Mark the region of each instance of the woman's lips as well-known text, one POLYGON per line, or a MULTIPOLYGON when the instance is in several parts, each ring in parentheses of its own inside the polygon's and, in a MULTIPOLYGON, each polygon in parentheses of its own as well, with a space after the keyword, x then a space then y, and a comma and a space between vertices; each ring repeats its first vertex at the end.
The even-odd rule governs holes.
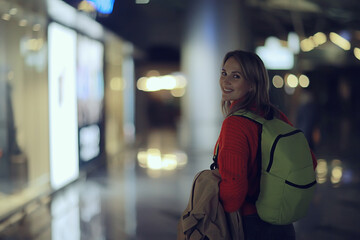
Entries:
POLYGON ((232 89, 223 88, 223 92, 225 93, 229 93, 233 91, 232 89))

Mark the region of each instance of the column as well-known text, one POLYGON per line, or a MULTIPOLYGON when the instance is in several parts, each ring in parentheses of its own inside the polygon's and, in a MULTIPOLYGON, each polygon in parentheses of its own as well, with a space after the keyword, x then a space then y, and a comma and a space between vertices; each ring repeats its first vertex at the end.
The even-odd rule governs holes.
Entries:
POLYGON ((221 1, 213 0, 200 0, 192 2, 191 10, 188 13, 185 34, 182 44, 181 57, 181 67, 188 80, 187 91, 183 99, 182 106, 182 121, 180 131, 180 138, 182 145, 190 151, 201 152, 211 152, 213 149, 218 136, 223 118, 221 110, 221 94, 219 86, 219 82, 222 60, 226 52, 237 49, 251 49, 250 36, 246 22, 242 1, 236 0, 225 0, 221 1))

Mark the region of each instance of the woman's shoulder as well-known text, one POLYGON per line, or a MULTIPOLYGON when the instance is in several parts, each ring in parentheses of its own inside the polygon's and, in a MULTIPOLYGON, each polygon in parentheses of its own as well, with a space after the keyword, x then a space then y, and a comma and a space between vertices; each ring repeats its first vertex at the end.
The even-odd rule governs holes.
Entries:
POLYGON ((231 116, 226 117, 223 122, 223 129, 230 131, 235 131, 233 132, 239 131, 246 132, 251 131, 255 129, 257 129, 257 123, 250 119, 242 116, 233 115, 229 115, 231 116))

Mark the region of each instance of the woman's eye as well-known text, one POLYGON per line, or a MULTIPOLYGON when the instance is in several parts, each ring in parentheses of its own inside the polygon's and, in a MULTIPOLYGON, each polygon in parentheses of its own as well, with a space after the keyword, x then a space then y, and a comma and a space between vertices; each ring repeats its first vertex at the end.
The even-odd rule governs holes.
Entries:
POLYGON ((241 76, 237 74, 233 74, 235 75, 232 77, 236 78, 240 78, 241 76))
POLYGON ((227 75, 226 72, 221 72, 222 77, 223 76, 226 76, 227 75))

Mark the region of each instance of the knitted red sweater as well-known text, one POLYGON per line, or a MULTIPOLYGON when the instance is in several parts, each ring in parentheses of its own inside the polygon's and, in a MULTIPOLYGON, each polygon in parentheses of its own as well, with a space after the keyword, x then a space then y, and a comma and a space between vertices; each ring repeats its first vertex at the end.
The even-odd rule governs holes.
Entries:
MULTIPOLYGON (((260 179, 257 174, 258 166, 256 159, 258 145, 260 125, 246 118, 234 116, 231 116, 226 118, 223 122, 220 134, 217 143, 219 144, 218 159, 218 164, 219 170, 222 180, 220 183, 220 199, 226 212, 232 212, 241 209, 241 215, 249 215, 257 212, 254 204, 246 200, 246 196, 256 199, 259 193, 260 179)), ((291 124, 285 115, 281 113, 280 119, 281 119, 291 125, 291 124)), ((316 160, 313 154, 313 158, 314 170, 316 166, 316 160)))

